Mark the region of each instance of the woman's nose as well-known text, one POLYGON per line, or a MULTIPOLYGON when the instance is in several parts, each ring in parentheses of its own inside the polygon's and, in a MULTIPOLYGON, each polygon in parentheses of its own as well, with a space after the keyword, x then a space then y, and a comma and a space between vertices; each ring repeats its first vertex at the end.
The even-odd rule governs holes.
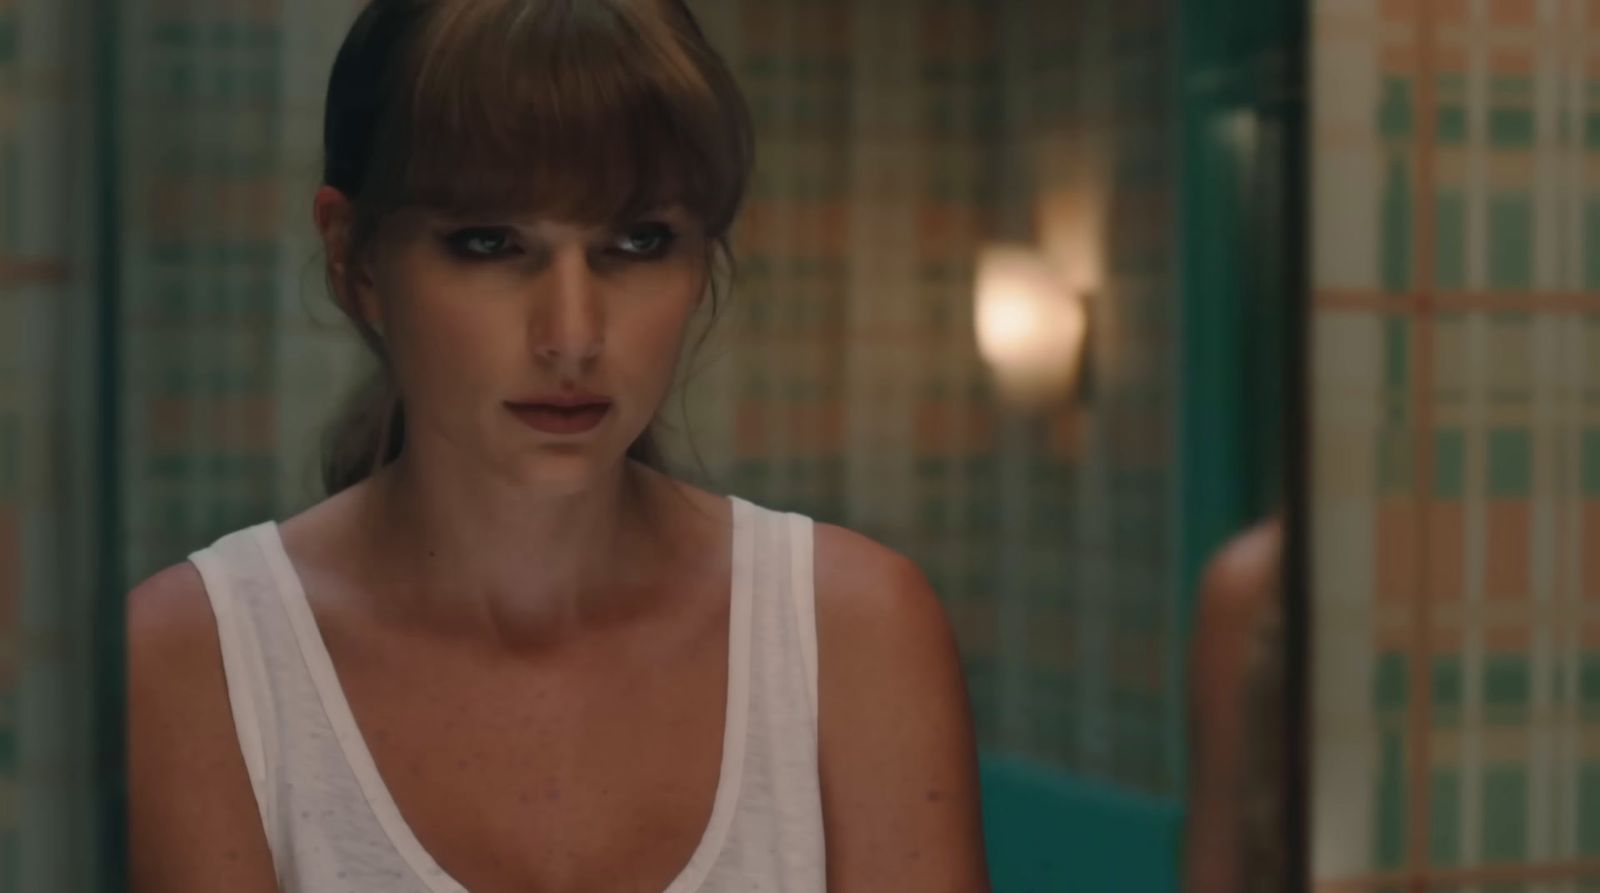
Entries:
POLYGON ((577 247, 554 254, 536 300, 531 334, 534 354, 542 362, 555 368, 564 377, 574 377, 600 356, 604 340, 604 306, 600 287, 585 251, 577 247))

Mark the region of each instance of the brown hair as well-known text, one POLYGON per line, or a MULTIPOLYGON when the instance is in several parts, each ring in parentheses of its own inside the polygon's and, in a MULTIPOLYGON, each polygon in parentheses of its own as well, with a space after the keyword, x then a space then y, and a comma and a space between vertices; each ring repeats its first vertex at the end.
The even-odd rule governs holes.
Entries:
MULTIPOLYGON (((731 265, 728 234, 743 198, 753 160, 752 128, 747 107, 730 71, 706 39, 682 0, 372 0, 355 21, 340 50, 330 78, 324 122, 324 181, 352 201, 349 270, 355 270, 386 216, 409 207, 484 217, 533 209, 574 223, 623 223, 668 200, 683 204, 708 234, 708 271, 717 253, 731 265)), ((330 495, 367 477, 401 454, 405 416, 382 340, 353 307, 338 302, 380 364, 375 377, 357 390, 326 433, 322 482, 330 495)), ((634 459, 658 465, 660 458, 648 430, 627 452, 634 459)), ((713 310, 719 298, 713 276, 713 310)))

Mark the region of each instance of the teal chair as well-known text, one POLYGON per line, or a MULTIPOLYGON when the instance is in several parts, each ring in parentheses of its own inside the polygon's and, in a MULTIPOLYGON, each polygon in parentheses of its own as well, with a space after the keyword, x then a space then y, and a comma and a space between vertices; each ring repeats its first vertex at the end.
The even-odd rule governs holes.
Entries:
POLYGON ((985 839, 994 893, 1177 893, 1182 808, 1177 802, 1133 792, 1020 758, 985 755, 981 764, 985 839))

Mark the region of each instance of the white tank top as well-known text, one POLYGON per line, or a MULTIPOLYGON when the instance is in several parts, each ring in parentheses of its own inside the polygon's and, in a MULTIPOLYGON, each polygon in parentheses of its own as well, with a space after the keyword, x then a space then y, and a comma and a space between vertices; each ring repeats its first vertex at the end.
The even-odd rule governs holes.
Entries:
MULTIPOLYGON (((310 893, 467 893, 427 854, 398 810, 359 731, 275 522, 268 522, 227 535, 189 557, 199 570, 217 621, 231 711, 282 891, 310 893)), ((710 820, 693 855, 665 893, 748 891, 811 893, 825 890, 825 856, 817 756, 817 658, 812 565, 813 523, 800 515, 775 513, 734 497, 728 681, 721 769, 710 820)))

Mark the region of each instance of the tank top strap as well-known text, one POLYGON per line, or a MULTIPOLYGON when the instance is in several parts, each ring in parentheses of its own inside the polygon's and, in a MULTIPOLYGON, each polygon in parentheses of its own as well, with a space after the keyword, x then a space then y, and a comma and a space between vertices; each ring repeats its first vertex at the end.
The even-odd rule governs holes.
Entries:
POLYGON ((228 697, 240 747, 272 851, 282 853, 277 802, 273 794, 279 782, 281 724, 278 699, 283 696, 277 677, 284 673, 283 648, 292 643, 293 633, 282 607, 278 582, 262 543, 271 522, 230 533, 188 557, 201 576, 216 621, 228 697))

